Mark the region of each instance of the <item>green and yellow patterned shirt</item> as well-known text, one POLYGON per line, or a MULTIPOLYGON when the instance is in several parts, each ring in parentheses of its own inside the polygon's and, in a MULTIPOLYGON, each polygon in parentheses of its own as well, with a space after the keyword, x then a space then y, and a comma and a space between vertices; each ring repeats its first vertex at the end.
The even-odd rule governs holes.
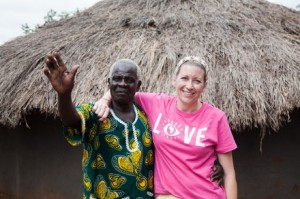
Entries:
MULTIPOLYGON (((153 180, 154 158, 151 131, 149 123, 145 114, 140 108, 137 108, 138 118, 135 125, 139 146, 138 150, 134 152, 129 152, 125 143, 125 127, 110 114, 106 122, 99 122, 97 117, 92 110, 93 104, 83 104, 76 107, 82 121, 82 126, 80 130, 75 128, 64 127, 64 135, 68 142, 74 146, 82 144, 83 146, 82 170, 83 174, 83 198, 86 199, 94 198, 99 199, 113 199, 115 198, 137 199, 155 198, 153 193, 154 187, 153 180)), ((129 145, 131 149, 135 147, 135 143, 132 129, 132 122, 127 123, 129 131, 129 145)))

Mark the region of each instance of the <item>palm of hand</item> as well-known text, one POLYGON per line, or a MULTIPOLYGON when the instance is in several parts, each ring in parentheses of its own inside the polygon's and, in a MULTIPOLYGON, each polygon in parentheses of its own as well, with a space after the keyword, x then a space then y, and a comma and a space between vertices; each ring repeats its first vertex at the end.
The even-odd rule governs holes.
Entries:
POLYGON ((70 71, 67 68, 58 53, 54 53, 49 55, 48 54, 46 61, 46 67, 44 70, 45 75, 47 76, 54 89, 55 89, 58 94, 66 94, 71 93, 72 90, 74 86, 74 78, 78 68, 78 66, 73 66, 70 71))
POLYGON ((68 70, 62 71, 61 70, 59 67, 58 69, 56 69, 52 72, 51 72, 49 80, 51 83, 53 87, 59 94, 62 94, 73 91, 72 90, 74 85, 74 74, 71 74, 68 70))

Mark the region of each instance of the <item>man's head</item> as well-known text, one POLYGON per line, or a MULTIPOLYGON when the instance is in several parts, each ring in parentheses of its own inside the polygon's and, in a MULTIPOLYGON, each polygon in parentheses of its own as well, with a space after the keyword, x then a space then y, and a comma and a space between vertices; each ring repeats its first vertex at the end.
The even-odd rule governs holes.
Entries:
POLYGON ((112 101, 119 104, 128 104, 133 102, 135 93, 139 90, 141 84, 140 77, 141 71, 139 66, 131 60, 127 59, 120 59, 111 66, 108 81, 111 94, 112 98, 112 101))

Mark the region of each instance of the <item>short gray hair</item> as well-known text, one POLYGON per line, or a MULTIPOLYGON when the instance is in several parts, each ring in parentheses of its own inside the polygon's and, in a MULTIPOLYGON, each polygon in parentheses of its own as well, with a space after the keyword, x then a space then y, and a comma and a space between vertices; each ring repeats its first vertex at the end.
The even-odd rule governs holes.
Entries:
POLYGON ((114 62, 110 68, 109 75, 109 76, 111 79, 113 71, 116 65, 121 64, 119 63, 127 64, 131 65, 135 67, 137 72, 137 79, 140 80, 141 76, 141 69, 138 64, 137 64, 133 61, 129 59, 121 59, 117 60, 115 63, 114 62))

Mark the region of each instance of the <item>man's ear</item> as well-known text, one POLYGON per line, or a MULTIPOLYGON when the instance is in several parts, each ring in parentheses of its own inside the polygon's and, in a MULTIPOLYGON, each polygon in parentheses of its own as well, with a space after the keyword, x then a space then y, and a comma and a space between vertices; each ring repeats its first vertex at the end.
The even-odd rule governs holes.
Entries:
POLYGON ((142 83, 140 80, 138 80, 137 87, 136 91, 139 91, 140 88, 142 83))
POLYGON ((110 78, 107 79, 108 85, 109 88, 110 86, 110 78))

